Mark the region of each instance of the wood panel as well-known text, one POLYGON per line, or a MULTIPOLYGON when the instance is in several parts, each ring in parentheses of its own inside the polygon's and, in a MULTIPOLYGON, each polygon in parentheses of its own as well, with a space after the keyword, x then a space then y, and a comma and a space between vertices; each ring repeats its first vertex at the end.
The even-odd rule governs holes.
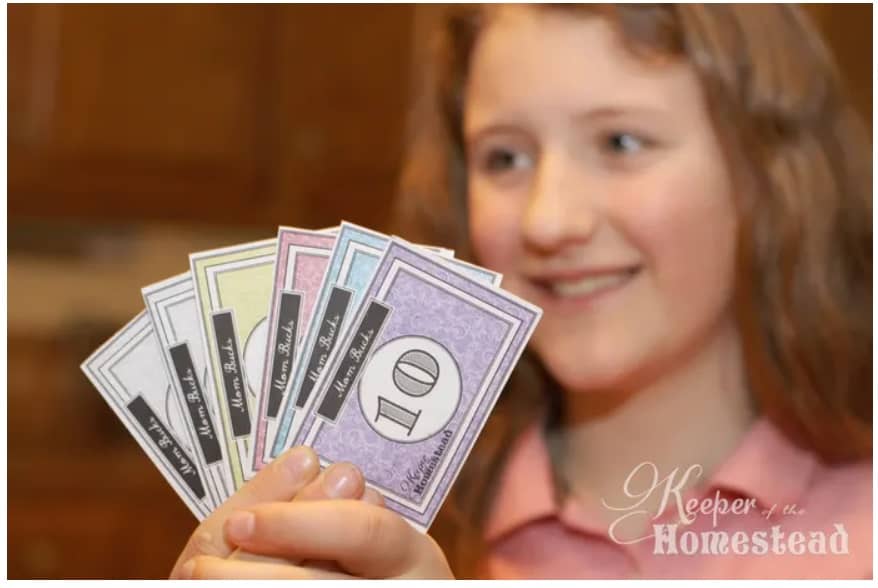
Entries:
POLYGON ((138 578, 157 579, 166 577, 197 522, 144 455, 136 448, 128 447, 127 439, 121 446, 87 454, 59 451, 55 456, 10 453, 8 468, 10 504, 15 504, 8 514, 7 574, 10 579, 37 579, 138 578))
POLYGON ((282 223, 317 226, 331 223, 340 214, 361 222, 380 222, 393 190, 401 149, 408 84, 411 6, 123 5, 10 6, 10 22, 17 27, 9 42, 15 56, 10 61, 9 213, 13 217, 163 220, 271 225, 282 223))
POLYGON ((283 219, 301 219, 306 226, 323 226, 336 223, 343 218, 378 228, 387 226, 387 208, 393 196, 401 156, 409 89, 412 6, 345 6, 342 13, 337 6, 298 6, 283 6, 281 12, 283 25, 277 53, 285 59, 279 70, 292 72, 278 79, 278 112, 282 131, 277 147, 278 191, 280 195, 277 217, 283 219), (310 56, 294 60, 293 56, 310 56))
POLYGON ((197 522, 77 367, 79 362, 116 329, 116 325, 68 328, 54 340, 17 335, 8 339, 8 438, 7 490, 9 499, 7 570, 9 578, 165 578, 197 522))
POLYGON ((871 48, 873 37, 872 19, 873 9, 872 4, 813 4, 804 7, 820 28, 833 54, 841 72, 850 98, 867 123, 871 124, 873 116, 872 107, 873 77, 871 48))
MULTIPOLYGON (((14 5, 9 7, 9 213, 14 217, 162 220, 251 224, 268 227, 280 224, 329 225, 343 218, 384 228, 400 160, 413 70, 412 57, 426 41, 413 33, 415 19, 436 11, 401 5, 356 6, 320 5, 14 5)), ((828 37, 861 112, 871 121, 871 5, 807 7, 828 37)))
POLYGON ((205 194, 216 190, 227 207, 239 208, 256 195, 258 103, 257 99, 263 43, 259 25, 266 19, 263 12, 234 6, 10 6, 10 13, 32 11, 30 18, 37 23, 32 34, 35 52, 42 56, 30 75, 47 81, 31 85, 30 103, 43 102, 44 106, 34 111, 31 126, 41 131, 26 146, 11 145, 9 208, 12 215, 152 218, 195 213, 203 207, 205 194), (202 207, 190 205, 201 194, 202 207))

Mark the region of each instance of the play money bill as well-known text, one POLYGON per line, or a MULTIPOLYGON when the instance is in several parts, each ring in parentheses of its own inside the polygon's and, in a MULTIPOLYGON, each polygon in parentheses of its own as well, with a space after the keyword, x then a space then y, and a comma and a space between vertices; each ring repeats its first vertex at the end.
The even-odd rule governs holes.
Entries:
POLYGON ((227 459, 235 489, 239 488, 249 476, 249 447, 253 422, 252 413, 261 384, 268 329, 266 316, 271 295, 277 239, 265 240, 191 254, 190 263, 201 319, 203 343, 208 357, 210 388, 214 391, 220 414, 220 422, 227 453, 227 459))
MULTIPOLYGON (((290 446, 288 442, 297 429, 303 416, 301 410, 307 403, 314 385, 323 366, 332 352, 339 337, 362 300, 362 294, 371 279, 380 258, 390 241, 387 235, 347 222, 342 222, 321 286, 312 319, 308 324, 307 333, 301 340, 301 355, 294 365, 280 414, 270 456, 275 457, 290 446)), ((453 256, 453 250, 433 248, 435 254, 447 257, 453 256)))
POLYGON ((482 283, 402 241, 391 242, 364 294, 364 302, 317 381, 312 398, 313 407, 305 406, 303 422, 291 444, 312 446, 325 466, 340 461, 350 461, 360 467, 369 485, 383 493, 387 504, 424 532, 431 524, 541 316, 540 309, 508 293, 482 283))
POLYGON ((268 317, 268 339, 265 357, 262 386, 258 395, 256 418, 253 432, 251 470, 257 471, 271 460, 270 444, 265 441, 274 439, 281 405, 297 355, 299 342, 310 320, 336 237, 327 230, 316 231, 280 226, 277 238, 277 250, 272 292, 268 317))
POLYGON ((204 472, 208 491, 217 507, 231 495, 234 487, 226 458, 226 452, 219 428, 220 414, 215 402, 216 394, 208 386, 213 385, 208 373, 208 361, 202 341, 201 326, 201 317, 191 274, 188 272, 142 288, 142 294, 155 331, 169 377, 175 392, 186 409, 189 425, 186 429, 192 444, 198 449, 194 453, 204 472))
POLYGON ((81 364, 81 368, 159 471, 196 517, 201 521, 213 510, 203 477, 182 432, 186 426, 185 417, 166 375, 165 368, 147 311, 142 311, 81 364))

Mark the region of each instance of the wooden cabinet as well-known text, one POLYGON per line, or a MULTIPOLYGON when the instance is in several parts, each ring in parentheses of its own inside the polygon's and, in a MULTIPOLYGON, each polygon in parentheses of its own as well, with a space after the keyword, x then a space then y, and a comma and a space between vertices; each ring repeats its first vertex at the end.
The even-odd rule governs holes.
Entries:
POLYGON ((7 555, 8 576, 12 579, 34 578, 86 579, 91 578, 152 579, 166 577, 197 522, 145 456, 135 447, 129 447, 126 441, 121 447, 107 448, 86 454, 66 451, 64 447, 58 447, 54 455, 29 455, 30 459, 9 460, 8 473, 10 480, 8 526, 9 540, 7 555))
POLYGON ((401 150, 408 89, 411 7, 234 5, 19 5, 9 7, 10 52, 9 75, 9 212, 12 217, 160 220, 263 224, 330 224, 342 213, 367 224, 382 224, 382 212, 392 195, 401 150))
POLYGON ((808 4, 803 7, 819 27, 841 71, 848 95, 867 123, 871 124, 873 117, 872 106, 873 76, 871 50, 873 39, 873 4, 808 4))
POLYGON ((16 335, 9 338, 8 413, 8 529, 7 571, 10 579, 37 578, 165 578, 197 522, 113 413, 78 370, 78 363, 117 328, 109 324, 99 328, 70 328, 54 340, 16 335))
POLYGON ((307 226, 324 226, 341 220, 340 214, 373 227, 386 227, 388 205, 393 197, 401 157, 409 95, 410 52, 413 39, 411 25, 414 8, 405 6, 348 5, 344 6, 279 6, 280 24, 275 53, 279 60, 274 69, 280 73, 271 94, 280 132, 267 152, 275 156, 274 193, 278 194, 276 219, 302 219, 307 226))
MULTIPOLYGON (((230 223, 273 227, 280 223, 322 227, 345 218, 380 228, 384 227, 401 157, 414 56, 425 42, 419 23, 431 20, 438 10, 401 5, 13 5, 9 7, 9 213, 12 217, 230 223)), ((858 105, 871 121, 871 74, 868 50, 871 43, 871 6, 814 6, 807 8, 828 35, 858 105)))
POLYGON ((186 252, 244 240, 238 233, 271 236, 279 223, 318 227, 346 219, 381 228, 393 193, 402 149, 409 83, 412 6, 162 5, 15 5, 8 7, 8 209, 11 229, 10 256, 17 271, 9 343, 8 575, 12 578, 158 578, 166 576, 196 521, 79 370, 78 364, 122 324, 118 309, 140 303, 138 287, 182 270, 186 252), (94 295, 92 303, 53 313, 47 292, 80 286, 53 308, 94 295), (23 275, 34 278, 26 297, 21 294, 23 275), (135 263, 141 247, 150 247, 150 255, 135 263), (86 291, 81 282, 91 276, 96 288, 86 291), (45 277, 50 266, 60 274, 45 277))

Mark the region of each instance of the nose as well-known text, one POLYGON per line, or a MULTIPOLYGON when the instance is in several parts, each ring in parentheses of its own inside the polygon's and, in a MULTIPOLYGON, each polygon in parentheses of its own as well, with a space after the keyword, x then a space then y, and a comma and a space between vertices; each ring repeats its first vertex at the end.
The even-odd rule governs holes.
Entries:
POLYGON ((526 245, 540 253, 551 253, 569 245, 589 241, 597 226, 599 214, 593 194, 589 194, 590 184, 581 163, 577 164, 565 153, 544 153, 540 159, 532 185, 526 210, 522 220, 522 231, 526 245))

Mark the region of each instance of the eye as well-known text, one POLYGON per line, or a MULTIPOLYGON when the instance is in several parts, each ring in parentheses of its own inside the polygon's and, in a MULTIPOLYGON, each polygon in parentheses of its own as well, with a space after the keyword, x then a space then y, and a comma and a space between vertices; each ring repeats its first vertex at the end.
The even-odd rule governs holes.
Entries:
POLYGON ((489 173, 500 173, 511 170, 523 168, 532 165, 531 157, 525 152, 504 148, 493 148, 488 151, 482 159, 481 167, 489 173))
POLYGON ((634 134, 625 132, 613 132, 604 136, 601 142, 603 150, 611 154, 616 154, 637 153, 650 144, 647 140, 634 134))

